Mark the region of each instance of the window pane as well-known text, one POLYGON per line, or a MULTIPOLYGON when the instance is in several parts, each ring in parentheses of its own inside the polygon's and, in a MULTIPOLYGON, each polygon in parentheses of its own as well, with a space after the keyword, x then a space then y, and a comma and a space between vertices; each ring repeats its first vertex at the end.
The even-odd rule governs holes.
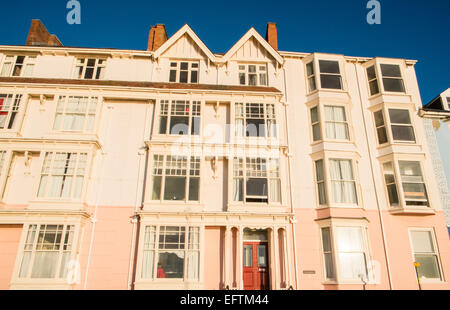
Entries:
POLYGON ((162 177, 160 176, 154 176, 153 179, 152 199, 153 200, 160 200, 161 187, 161 183, 162 177))
POLYGON ((258 253, 258 267, 266 267, 267 265, 267 258, 266 245, 258 245, 257 251, 258 253))
POLYGON ((171 177, 167 176, 165 179, 164 200, 185 200, 185 194, 186 178, 184 177, 171 177))
POLYGON ((176 72, 178 71, 174 70, 170 70, 170 74, 169 79, 170 82, 176 82, 176 72))
POLYGON ((157 274, 157 278, 184 278, 184 251, 175 251, 173 252, 160 252, 159 254, 157 274))
POLYGON ((180 65, 180 69, 183 70, 188 70, 188 63, 186 62, 181 62, 180 65))
POLYGON ((402 79, 392 78, 383 78, 383 83, 385 91, 398 92, 405 92, 403 81, 402 79))
POLYGON ((341 277, 344 279, 361 279, 361 275, 365 280, 367 277, 367 273, 365 255, 364 253, 339 253, 339 257, 341 277))
POLYGON ((312 108, 311 109, 311 122, 314 123, 319 121, 318 108, 316 107, 312 108))
POLYGON ((322 233, 322 237, 323 251, 326 252, 330 252, 332 251, 331 240, 330 228, 328 227, 321 229, 322 233))
POLYGON ((265 137, 265 123, 263 118, 256 119, 252 119, 248 118, 246 121, 246 136, 255 137, 265 137))
POLYGON ((189 183, 189 200, 194 201, 198 201, 199 197, 199 178, 195 177, 196 178, 191 177, 189 183))
POLYGON ((167 125, 167 116, 161 116, 160 119, 160 125, 159 132, 160 134, 164 134, 166 133, 167 125))
POLYGON ((322 73, 334 73, 338 74, 340 73, 339 69, 339 65, 338 61, 323 60, 319 60, 319 65, 321 74, 322 73))
POLYGON ((246 183, 247 187, 247 195, 256 196, 267 196, 267 179, 265 178, 248 178, 246 183))
POLYGON ((244 245, 244 267, 252 267, 253 263, 252 252, 252 246, 250 245, 244 245))
POLYGON ((189 82, 193 83, 197 83, 198 81, 198 71, 191 71, 191 81, 189 82))
POLYGON ((402 177, 402 181, 411 182, 423 182, 422 174, 421 170, 420 163, 415 161, 399 161, 399 163, 400 173, 402 177))
POLYGON ((188 81, 188 71, 180 71, 180 81, 178 82, 183 83, 187 83, 188 81))
POLYGON ((314 71, 313 62, 311 62, 306 65, 307 76, 310 76, 314 74, 314 71))
POLYGON ((246 84, 245 79, 245 75, 246 77, 245 73, 239 73, 239 77, 240 85, 244 85, 246 84))
POLYGON ((189 125, 189 117, 185 116, 172 116, 170 119, 170 134, 185 135, 189 134, 189 129, 188 131, 189 125))
POLYGON ((86 69, 84 78, 87 79, 92 79, 94 71, 94 68, 88 67, 86 69))
POLYGON ((399 126, 393 125, 391 126, 393 138, 394 140, 407 141, 415 142, 415 137, 413 128, 410 126, 399 126))
POLYGON ((376 78, 375 66, 372 66, 367 68, 367 72, 368 80, 372 80, 376 78))
POLYGON ((370 82, 369 81, 370 95, 374 95, 379 93, 379 87, 377 81, 378 80, 374 80, 370 82))
POLYGON ((401 77, 401 74, 400 69, 398 65, 390 64, 382 64, 380 65, 383 77, 401 77))
POLYGON ((434 253, 435 250, 433 246, 432 235, 430 231, 411 231, 411 236, 413 247, 413 251, 416 253, 434 253))
POLYGON ((336 229, 337 243, 338 251, 342 252, 351 251, 363 251, 364 249, 363 245, 362 230, 360 227, 337 227, 336 229))
POLYGON ((434 255, 415 255, 415 261, 420 263, 420 266, 418 268, 418 274, 420 278, 437 279, 441 279, 438 263, 437 257, 434 255))
POLYGON ((341 81, 341 77, 338 75, 327 75, 321 74, 320 76, 321 82, 321 86, 322 88, 335 89, 342 89, 341 81))
POLYGON ((377 133, 378 139, 379 144, 382 144, 388 142, 388 139, 386 129, 385 127, 381 127, 377 129, 377 133))

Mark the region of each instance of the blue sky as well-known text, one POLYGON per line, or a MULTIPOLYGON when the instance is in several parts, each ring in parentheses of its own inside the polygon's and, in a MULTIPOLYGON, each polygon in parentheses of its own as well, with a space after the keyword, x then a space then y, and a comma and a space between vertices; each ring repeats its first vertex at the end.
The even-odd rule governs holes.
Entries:
POLYGON ((338 53, 353 56, 378 56, 414 59, 419 60, 416 70, 423 103, 427 102, 450 86, 450 0, 379 0, 381 4, 381 25, 369 25, 366 21, 368 0, 304 0, 290 1, 283 0, 235 1, 192 1, 81 0, 81 25, 69 25, 66 21, 66 0, 15 0, 2 3, 2 18, 0 22, 0 45, 10 44, 21 45, 25 43, 31 19, 41 19, 50 32, 57 35, 65 46, 106 47, 125 49, 146 49, 149 27, 157 23, 164 23, 170 36, 187 22, 213 52, 225 52, 252 26, 265 37, 266 22, 277 22, 279 48, 286 51, 338 53))

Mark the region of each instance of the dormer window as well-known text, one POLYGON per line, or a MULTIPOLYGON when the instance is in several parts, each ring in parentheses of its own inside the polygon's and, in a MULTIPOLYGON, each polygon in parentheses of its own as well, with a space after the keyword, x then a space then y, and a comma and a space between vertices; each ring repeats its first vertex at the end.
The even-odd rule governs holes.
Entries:
POLYGON ((239 79, 240 85, 259 86, 268 86, 267 75, 267 65, 263 64, 250 64, 246 65, 240 64, 239 67, 239 79))
POLYGON ((75 70, 74 71, 73 78, 78 79, 97 79, 95 80, 103 79, 106 61, 105 59, 85 58, 78 58, 76 62, 75 70))
POLYGON ((28 77, 32 76, 35 63, 36 59, 36 56, 10 56, 5 57, 0 75, 1 76, 10 76, 17 77, 21 76, 24 77, 28 77))
POLYGON ((199 64, 198 62, 181 61, 177 62, 170 62, 170 71, 169 82, 184 83, 198 83, 199 64))

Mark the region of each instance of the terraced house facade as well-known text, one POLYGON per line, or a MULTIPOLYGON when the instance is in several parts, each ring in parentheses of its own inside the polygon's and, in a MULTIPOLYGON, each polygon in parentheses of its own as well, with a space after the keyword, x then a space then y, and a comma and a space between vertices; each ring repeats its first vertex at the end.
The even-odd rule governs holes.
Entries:
POLYGON ((419 262, 418 272, 423 289, 449 289, 450 244, 422 119, 417 114, 422 105, 412 60, 278 51, 277 26, 269 22, 265 39, 252 27, 226 54, 212 53, 187 24, 169 38, 163 24, 151 27, 147 51, 64 47, 55 35, 50 35, 39 20, 33 20, 26 46, 0 45, 0 289, 401 289, 419 289, 414 262, 419 262))

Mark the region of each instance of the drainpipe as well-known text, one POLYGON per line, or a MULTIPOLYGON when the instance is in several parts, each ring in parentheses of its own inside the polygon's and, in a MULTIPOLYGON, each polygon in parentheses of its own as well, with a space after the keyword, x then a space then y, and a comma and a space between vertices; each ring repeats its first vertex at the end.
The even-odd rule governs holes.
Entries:
MULTIPOLYGON (((139 150, 138 154, 139 158, 138 163, 138 173, 136 185, 135 200, 135 207, 134 214, 131 221, 133 225, 132 230, 131 245, 129 257, 129 265, 127 287, 130 291, 133 287, 134 272, 135 268, 134 262, 136 257, 136 251, 138 247, 139 238, 138 229, 140 223, 138 213, 139 209, 143 206, 144 198, 147 171, 148 155, 148 148, 149 147, 145 146, 145 151, 139 150), (145 154, 144 171, 144 178, 142 190, 141 200, 138 204, 139 198, 139 190, 141 171, 141 159, 145 154)), ((143 132, 142 137, 142 141, 145 141, 145 134, 147 130, 147 121, 150 104, 148 101, 145 111, 145 120, 143 132)))
POLYGON ((388 274, 388 278, 389 282, 390 290, 393 290, 393 285, 391 277, 391 273, 389 260, 387 244, 385 236, 385 231, 383 217, 378 197, 375 180, 374 174, 374 170, 371 151, 368 136, 367 125, 365 117, 363 104, 360 85, 360 81, 357 69, 356 63, 355 61, 354 67, 357 80, 359 97, 361 107, 361 111, 364 127, 366 142, 368 152, 369 156, 371 173, 372 177, 372 181, 374 186, 376 201, 382 234, 383 246, 388 274))
MULTIPOLYGON (((292 182, 292 174, 291 155, 289 151, 289 137, 288 114, 287 110, 289 105, 288 102, 287 90, 286 79, 286 70, 284 66, 283 67, 284 88, 285 96, 285 118, 286 136, 288 148, 288 152, 287 156, 288 158, 289 186, 290 196, 291 208, 292 220, 294 217, 294 200, 292 182)), ((291 221, 292 228, 293 242, 294 269, 296 289, 299 289, 298 273, 297 252, 296 245, 295 222, 291 221)))
MULTIPOLYGON (((104 182, 102 182, 102 176, 104 173, 105 166, 104 163, 106 153, 102 145, 101 152, 101 160, 99 173, 98 178, 98 190, 96 196, 96 200, 94 212, 93 216, 91 216, 92 225, 90 242, 85 275, 85 279, 83 289, 86 290, 87 288, 88 279, 91 257, 93 249, 93 245, 95 234, 95 230, 96 226, 99 201, 100 194, 103 190, 103 186, 104 182)), ((110 133, 111 114, 109 112, 107 125, 106 130, 106 134, 110 133)), ((112 109, 112 107, 107 107, 107 109, 112 109)))

